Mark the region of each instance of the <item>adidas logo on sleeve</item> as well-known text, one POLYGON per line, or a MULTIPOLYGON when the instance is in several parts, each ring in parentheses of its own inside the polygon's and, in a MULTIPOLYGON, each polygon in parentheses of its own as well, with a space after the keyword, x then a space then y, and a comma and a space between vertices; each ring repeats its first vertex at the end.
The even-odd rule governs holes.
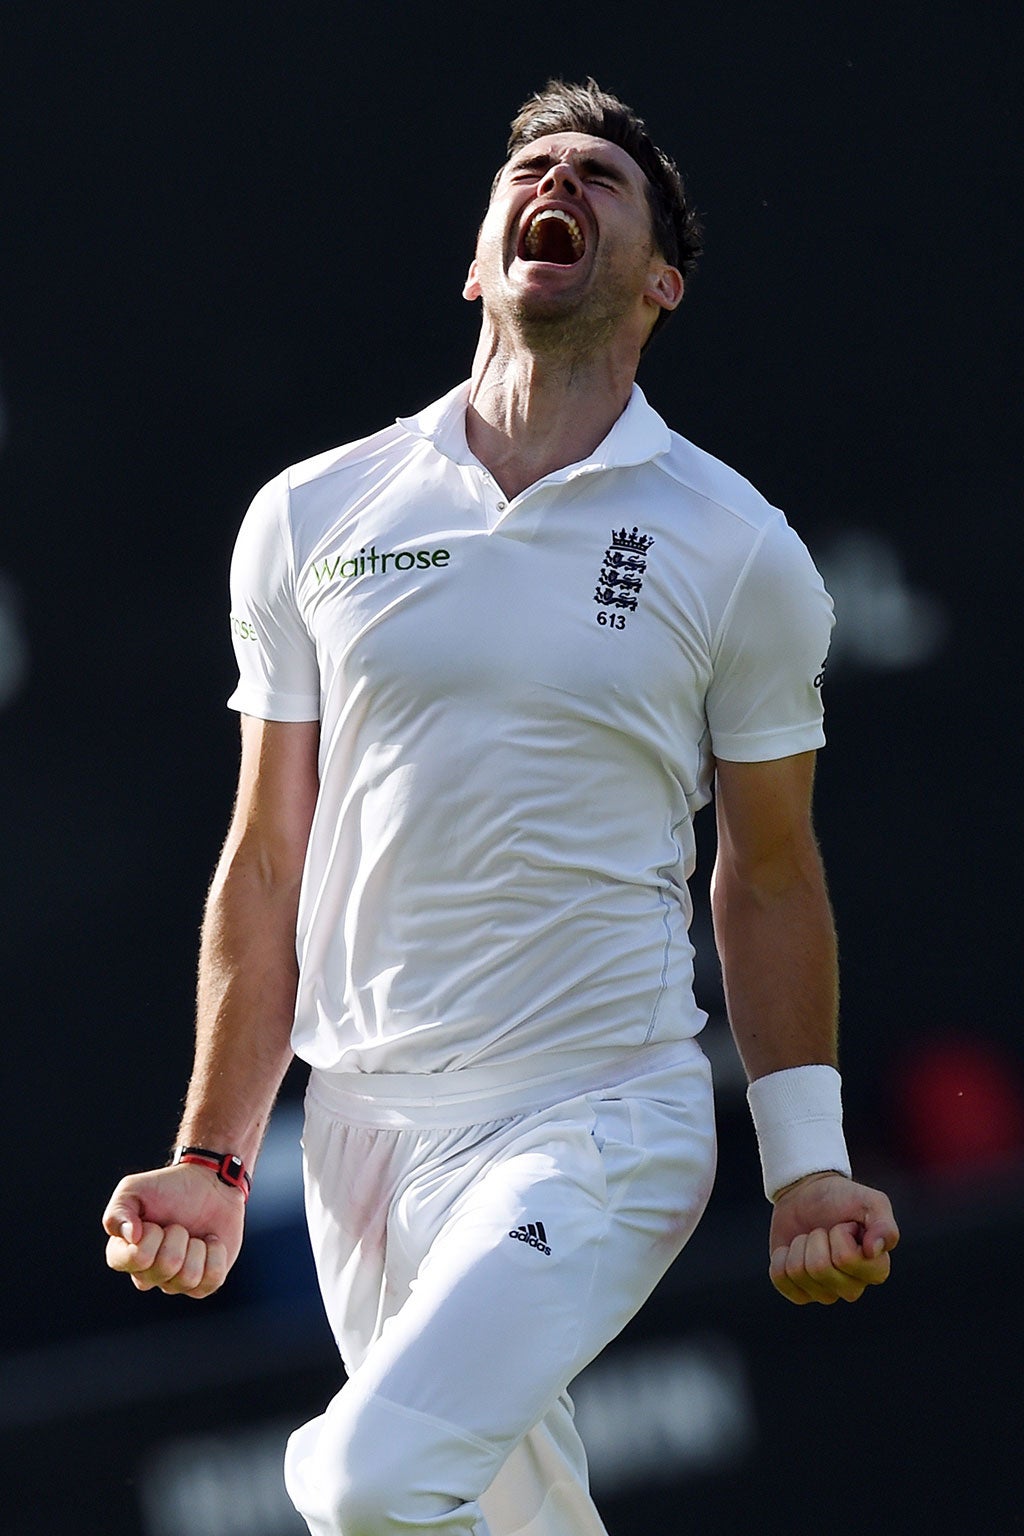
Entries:
POLYGON ((508 1235, 509 1237, 523 1242, 547 1255, 551 1255, 551 1249, 547 1242, 545 1229, 543 1223, 539 1221, 535 1223, 528 1223, 510 1231, 508 1235))

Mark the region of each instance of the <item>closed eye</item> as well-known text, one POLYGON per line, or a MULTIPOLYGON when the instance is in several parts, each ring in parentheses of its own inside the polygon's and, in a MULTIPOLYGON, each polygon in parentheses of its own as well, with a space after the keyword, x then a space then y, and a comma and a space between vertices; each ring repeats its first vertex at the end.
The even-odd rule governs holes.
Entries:
MULTIPOLYGON (((602 160, 592 157, 586 157, 576 162, 574 169, 587 183, 617 189, 627 186, 627 178, 622 172, 602 160)), ((508 179, 513 182, 540 179, 557 163, 554 157, 545 154, 526 158, 515 163, 507 170, 508 179)))
POLYGON ((551 156, 541 155, 520 161, 510 167, 508 174, 510 180, 531 179, 536 179, 544 175, 554 162, 551 156))
POLYGON ((617 188, 626 185, 626 177, 616 169, 603 162, 589 157, 579 162, 580 169, 588 182, 617 188))

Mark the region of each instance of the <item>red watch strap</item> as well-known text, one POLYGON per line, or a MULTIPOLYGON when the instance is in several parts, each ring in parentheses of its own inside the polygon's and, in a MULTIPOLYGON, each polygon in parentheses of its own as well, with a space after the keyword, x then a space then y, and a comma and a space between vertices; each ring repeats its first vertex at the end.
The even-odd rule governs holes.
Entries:
POLYGON ((218 1152, 198 1146, 181 1146, 176 1149, 172 1160, 174 1165, 181 1163, 191 1163, 210 1168, 222 1183, 240 1190, 247 1201, 251 1189, 252 1181, 242 1159, 235 1154, 218 1152))

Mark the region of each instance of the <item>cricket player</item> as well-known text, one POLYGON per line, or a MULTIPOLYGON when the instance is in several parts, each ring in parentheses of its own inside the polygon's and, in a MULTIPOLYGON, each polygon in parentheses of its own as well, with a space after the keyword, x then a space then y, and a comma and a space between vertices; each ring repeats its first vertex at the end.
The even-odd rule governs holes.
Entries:
MULTIPOLYGON (((254 498, 232 559, 232 618, 243 748, 235 813, 208 898, 201 948, 195 1065, 172 1164, 121 1180, 104 1215, 108 1263, 143 1289, 203 1298, 222 1284, 240 1249, 247 1195, 273 1100, 294 1052, 310 1066, 304 1145, 307 1213, 324 1301, 347 1373, 344 1388, 286 1447, 286 1486, 315 1536, 600 1536, 567 1386, 636 1312, 696 1228, 714 1183, 715 1128, 689 937, 694 814, 713 797, 719 830, 712 903, 730 1020, 747 1073, 771 1217, 770 1279, 792 1303, 851 1301, 886 1278, 898 1231, 886 1195, 853 1181, 841 1125, 835 931, 810 813, 832 605, 799 537, 748 482, 668 428, 634 383, 643 347, 679 304, 701 240, 677 171, 629 107, 589 83, 551 83, 520 110, 484 216, 464 290, 483 322, 470 379, 418 414, 284 471, 254 498)), ((458 145, 437 145, 439 197, 461 196, 458 145)), ((388 188, 388 217, 402 219, 395 186, 388 188)))

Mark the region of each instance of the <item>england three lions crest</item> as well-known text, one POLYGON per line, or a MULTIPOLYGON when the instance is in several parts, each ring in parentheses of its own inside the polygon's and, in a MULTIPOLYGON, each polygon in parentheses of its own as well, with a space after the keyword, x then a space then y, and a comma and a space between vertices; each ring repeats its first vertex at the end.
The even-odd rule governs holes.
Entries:
POLYGON ((611 542, 604 553, 602 566, 593 598, 599 606, 597 621, 602 626, 615 629, 624 629, 628 613, 636 610, 647 566, 647 553, 654 541, 653 536, 643 533, 635 525, 630 532, 625 528, 612 531, 611 542))

